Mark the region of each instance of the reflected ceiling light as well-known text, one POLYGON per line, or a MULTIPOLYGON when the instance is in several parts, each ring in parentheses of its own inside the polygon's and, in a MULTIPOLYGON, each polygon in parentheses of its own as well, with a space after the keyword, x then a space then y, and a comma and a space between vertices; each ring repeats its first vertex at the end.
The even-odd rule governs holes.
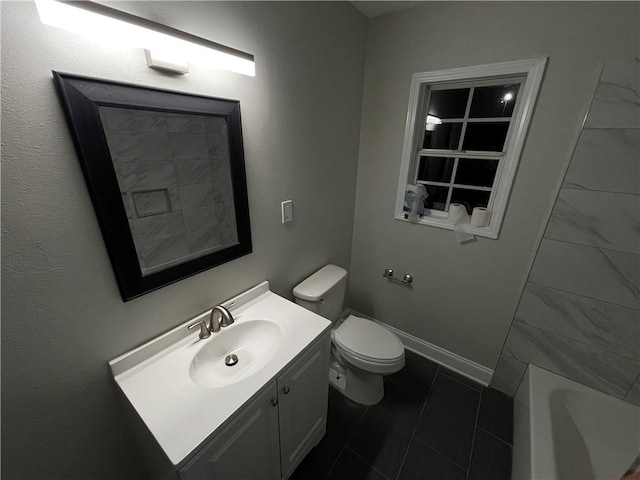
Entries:
POLYGON ((429 131, 434 131, 435 129, 435 125, 439 125, 442 124, 442 120, 439 117, 431 115, 427 115, 426 122, 426 130, 429 131))
POLYGON ((504 101, 509 101, 513 99, 513 93, 509 92, 508 94, 507 92, 503 98, 504 101))
MULTIPOLYGON (((137 47, 153 51, 153 57, 173 58, 172 63, 185 64, 185 59, 206 62, 215 68, 227 70, 255 77, 255 65, 253 55, 205 39, 140 17, 89 1, 35 0, 42 23, 76 33, 89 38, 103 40, 111 44, 118 44, 129 47, 137 47)), ((156 65, 148 65, 157 68, 168 68, 156 65)))

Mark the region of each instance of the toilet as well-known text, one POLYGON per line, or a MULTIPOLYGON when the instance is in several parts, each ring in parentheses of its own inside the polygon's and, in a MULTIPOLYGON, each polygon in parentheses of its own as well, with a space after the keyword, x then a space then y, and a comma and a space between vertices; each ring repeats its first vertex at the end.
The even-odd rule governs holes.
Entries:
POLYGON ((405 365, 404 345, 396 335, 374 321, 354 315, 350 315, 342 321, 337 321, 342 311, 347 279, 347 270, 334 265, 326 265, 296 286, 293 291, 295 303, 328 319, 333 323, 331 335, 331 365, 329 375, 330 383, 341 393, 355 402, 365 405, 372 405, 379 402, 384 396, 383 376, 397 372, 405 365))

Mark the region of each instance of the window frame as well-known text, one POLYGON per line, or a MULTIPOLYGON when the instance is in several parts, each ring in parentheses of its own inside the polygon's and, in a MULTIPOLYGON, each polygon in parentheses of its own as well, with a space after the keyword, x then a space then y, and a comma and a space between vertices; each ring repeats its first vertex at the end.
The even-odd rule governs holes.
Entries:
MULTIPOLYGON (((516 106, 511 117, 511 121, 503 152, 496 152, 496 155, 501 155, 493 185, 489 207, 492 211, 490 224, 486 227, 468 227, 470 233, 494 239, 498 238, 512 186, 543 75, 547 57, 538 58, 418 73, 412 75, 395 210, 395 220, 406 221, 403 210, 405 193, 408 183, 412 183, 418 167, 424 131, 424 127, 427 111, 427 103, 430 87, 436 88, 440 85, 458 83, 462 85, 472 83, 476 84, 517 77, 522 78, 516 106)), ((453 224, 447 218, 447 212, 433 210, 431 215, 426 215, 420 220, 419 224, 453 230, 453 224)), ((454 156, 480 158, 482 154, 471 152, 460 152, 454 156)), ((450 150, 441 150, 442 156, 453 157, 450 150)), ((433 156, 437 155, 438 149, 429 149, 433 156)))

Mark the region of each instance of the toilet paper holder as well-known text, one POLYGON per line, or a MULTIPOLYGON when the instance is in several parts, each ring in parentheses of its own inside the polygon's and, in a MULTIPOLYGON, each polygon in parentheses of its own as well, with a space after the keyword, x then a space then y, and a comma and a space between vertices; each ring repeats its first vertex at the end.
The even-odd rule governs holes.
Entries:
POLYGON ((395 278, 393 277, 394 273, 392 269, 385 269, 383 276, 384 277, 395 282, 400 283, 404 285, 411 286, 413 279, 412 275, 408 274, 405 274, 403 279, 395 278))

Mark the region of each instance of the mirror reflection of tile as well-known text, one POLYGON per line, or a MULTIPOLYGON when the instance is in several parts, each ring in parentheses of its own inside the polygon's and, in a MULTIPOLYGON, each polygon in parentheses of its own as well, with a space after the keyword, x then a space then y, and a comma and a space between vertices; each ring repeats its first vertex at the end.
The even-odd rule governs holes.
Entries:
POLYGON ((99 106, 102 121, 142 272, 145 276, 185 261, 202 256, 238 243, 231 177, 226 119, 220 117, 192 115, 99 106))

